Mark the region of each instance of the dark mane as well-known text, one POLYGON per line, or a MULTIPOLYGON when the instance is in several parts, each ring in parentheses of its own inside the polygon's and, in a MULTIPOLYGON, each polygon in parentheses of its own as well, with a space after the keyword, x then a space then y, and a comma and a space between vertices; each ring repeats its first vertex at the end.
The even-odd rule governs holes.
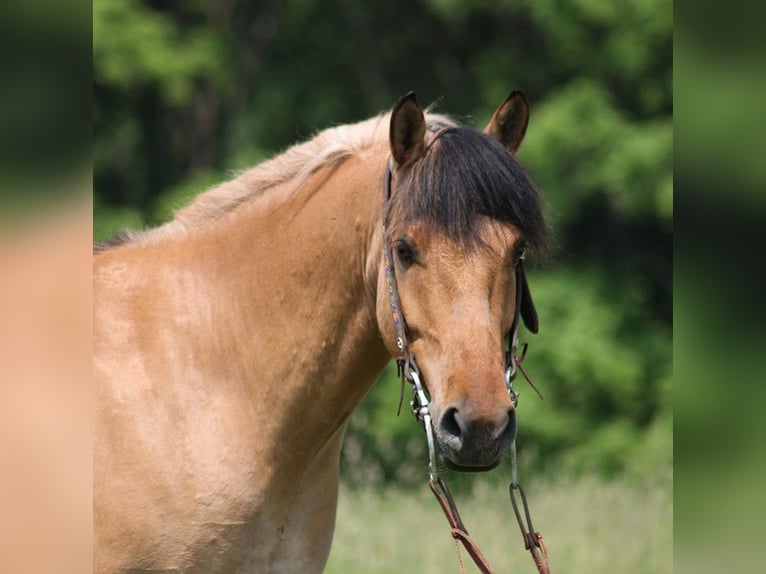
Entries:
POLYGON ((485 216, 501 222, 511 224, 521 231, 528 245, 540 259, 545 257, 548 235, 540 194, 524 169, 502 144, 488 135, 466 128, 451 128, 439 133, 421 158, 402 179, 394 192, 389 205, 388 221, 403 223, 419 220, 424 221, 445 232, 468 251, 483 244, 476 216, 485 216))

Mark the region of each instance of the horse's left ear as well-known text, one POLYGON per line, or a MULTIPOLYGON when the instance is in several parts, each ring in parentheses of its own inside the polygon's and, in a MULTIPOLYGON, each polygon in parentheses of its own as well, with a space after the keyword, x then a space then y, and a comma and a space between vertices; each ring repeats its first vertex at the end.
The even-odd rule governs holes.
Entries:
POLYGON ((498 140, 510 151, 515 154, 519 148, 525 135, 529 119, 529 105, 524 93, 516 88, 496 110, 484 131, 498 140))
POLYGON ((520 308, 520 313, 523 321, 528 330, 533 334, 537 334, 539 329, 539 321, 535 305, 531 293, 523 266, 523 261, 520 260, 517 264, 519 270, 517 274, 517 280, 521 282, 521 286, 520 291, 521 295, 520 308))

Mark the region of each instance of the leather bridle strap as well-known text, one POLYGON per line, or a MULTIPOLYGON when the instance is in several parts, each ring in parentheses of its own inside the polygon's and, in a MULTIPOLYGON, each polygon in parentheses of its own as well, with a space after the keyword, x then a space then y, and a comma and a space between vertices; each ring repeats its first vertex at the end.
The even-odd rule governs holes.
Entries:
POLYGON ((386 283, 389 303, 393 319, 396 336, 396 345, 398 352, 396 359, 397 367, 397 374, 401 380, 400 391, 400 397, 397 416, 400 412, 403 401, 405 385, 410 369, 417 371, 417 366, 409 349, 406 324, 402 310, 396 280, 390 243, 387 237, 387 221, 388 215, 387 208, 391 195, 392 171, 389 161, 386 166, 384 181, 384 194, 382 210, 383 232, 383 251, 386 283))
MULTIPOLYGON (((456 541, 461 543, 473 560, 476 565, 483 574, 495 574, 494 570, 469 534, 460 516, 457 506, 447 485, 440 477, 429 479, 429 486, 440 505, 451 528, 451 535, 456 541)), ((510 491, 514 512, 521 526, 525 547, 531 555, 539 574, 550 574, 550 569, 547 552, 542 535, 531 526, 531 517, 524 492, 520 484, 511 485, 510 491), (526 529, 522 522, 522 518, 513 491, 519 490, 522 497, 525 516, 530 530, 526 529)), ((466 572, 457 552, 462 573, 466 572)))
MULTIPOLYGON (((458 511, 457 506, 446 483, 441 478, 429 479, 429 486, 440 505, 451 527, 451 535, 455 540, 460 542, 472 558, 476 565, 483 574, 494 574, 494 571, 486 558, 468 533, 466 528, 463 523, 458 511)), ((461 572, 466 572, 461 561, 460 561, 461 572)))
POLYGON ((519 330, 522 320, 529 331, 537 334, 538 326, 538 320, 536 311, 532 300, 527 281, 524 266, 524 256, 523 252, 516 263, 516 297, 513 324, 507 336, 508 342, 508 349, 505 356, 506 372, 506 385, 513 401, 516 406, 518 394, 513 387, 512 382, 516 378, 517 370, 521 372, 529 384, 542 400, 543 396, 522 365, 524 359, 526 355, 528 346, 526 342, 519 344, 519 330), (517 352, 520 347, 521 353, 517 352))
POLYGON ((393 318, 396 335, 396 344, 399 354, 397 361, 404 358, 408 353, 408 343, 406 331, 406 325, 402 311, 393 264, 393 260, 390 243, 386 236, 387 211, 386 208, 391 192, 391 182, 392 176, 390 167, 387 163, 385 178, 383 214, 383 241, 384 245, 383 250, 386 280, 389 302, 393 318))

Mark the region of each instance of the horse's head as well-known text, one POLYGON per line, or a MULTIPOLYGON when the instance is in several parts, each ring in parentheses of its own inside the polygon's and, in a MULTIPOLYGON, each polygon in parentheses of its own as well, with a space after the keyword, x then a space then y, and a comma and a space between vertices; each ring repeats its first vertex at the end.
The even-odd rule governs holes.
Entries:
MULTIPOLYGON (((516 308, 516 268, 525 248, 543 248, 546 230, 538 193, 514 156, 524 136, 528 119, 528 105, 521 92, 514 92, 499 107, 483 133, 438 122, 429 126, 413 95, 405 96, 393 110, 390 125, 391 167, 390 197, 384 210, 385 233, 406 329, 409 352, 414 356, 430 398, 430 413, 444 462, 455 470, 480 471, 493 468, 514 438, 516 427, 514 408, 505 383, 505 338, 513 324, 516 308)), ((385 281, 379 282, 378 321, 391 335, 391 313, 385 281)), ((385 337, 393 354, 402 352, 393 346, 394 336, 385 337)))

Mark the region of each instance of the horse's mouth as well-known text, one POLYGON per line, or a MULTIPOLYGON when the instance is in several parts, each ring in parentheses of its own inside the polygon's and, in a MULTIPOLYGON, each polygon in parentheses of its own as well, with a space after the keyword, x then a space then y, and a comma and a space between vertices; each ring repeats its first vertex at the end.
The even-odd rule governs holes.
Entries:
POLYGON ((493 462, 488 465, 470 465, 472 466, 461 465, 450 460, 446 457, 442 457, 443 462, 447 468, 453 471, 464 473, 478 473, 491 471, 499 465, 501 458, 499 457, 493 462))

